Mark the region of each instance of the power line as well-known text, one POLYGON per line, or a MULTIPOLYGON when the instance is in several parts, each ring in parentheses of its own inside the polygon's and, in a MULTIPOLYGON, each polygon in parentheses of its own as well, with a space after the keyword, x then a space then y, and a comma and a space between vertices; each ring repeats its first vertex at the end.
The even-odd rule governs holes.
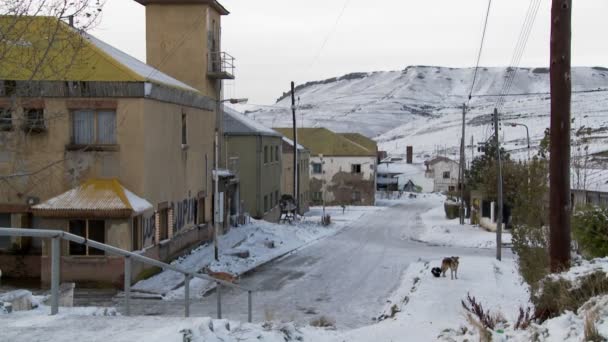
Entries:
MULTIPOLYGON (((479 50, 477 56, 473 79, 468 97, 468 101, 470 101, 472 97, 472 94, 476 80, 478 72, 481 57, 483 49, 487 28, 488 20, 490 12, 492 0, 489 0, 487 8, 483 27, 481 40, 479 50)), ((468 107, 468 102, 467 105, 468 107)))
POLYGON ((351 0, 346 0, 334 23, 332 27, 326 36, 321 46, 315 55, 315 56, 312 61, 308 68, 308 71, 312 68, 319 58, 323 50, 328 42, 330 38, 334 33, 343 15, 351 0))

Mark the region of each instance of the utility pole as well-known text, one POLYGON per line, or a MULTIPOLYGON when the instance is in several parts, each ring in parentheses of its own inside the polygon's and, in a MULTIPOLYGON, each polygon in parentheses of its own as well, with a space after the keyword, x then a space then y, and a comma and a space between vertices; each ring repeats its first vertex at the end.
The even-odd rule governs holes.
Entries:
POLYGON ((497 260, 501 261, 502 233, 503 209, 503 189, 502 168, 501 155, 500 151, 499 130, 498 111, 496 107, 494 110, 494 124, 495 134, 494 134, 497 158, 497 186, 498 208, 496 227, 496 256, 497 260))
POLYGON ((570 157, 571 101, 571 22, 572 0, 552 0, 551 21, 550 58, 551 117, 550 136, 550 239, 549 244, 550 266, 552 272, 561 272, 570 268, 570 246, 571 240, 570 211, 571 207, 570 198, 570 157))
POLYGON ((294 179, 294 197, 296 208, 296 218, 299 212, 299 188, 298 155, 297 131, 296 122, 296 116, 295 93, 295 84, 292 80, 291 85, 291 92, 292 104, 291 108, 292 110, 293 126, 294 148, 294 159, 293 163, 294 173, 293 177, 294 179))
POLYGON ((474 149, 475 151, 474 143, 474 138, 472 134, 471 139, 471 159, 469 167, 472 167, 472 162, 474 158, 474 149))
POLYGON ((219 157, 221 152, 220 141, 222 134, 223 122, 221 95, 222 80, 216 80, 216 125, 214 141, 215 142, 214 157, 214 193, 213 197, 214 201, 214 228, 213 232, 214 252, 214 257, 216 261, 219 261, 219 242, 218 244, 219 227, 221 219, 221 212, 220 207, 222 204, 219 197, 219 157))
POLYGON ((460 151, 460 166, 459 175, 460 197, 460 209, 459 207, 460 224, 464 225, 465 220, 464 209, 464 189, 465 167, 465 122, 466 108, 466 104, 463 104, 462 121, 462 131, 460 151))

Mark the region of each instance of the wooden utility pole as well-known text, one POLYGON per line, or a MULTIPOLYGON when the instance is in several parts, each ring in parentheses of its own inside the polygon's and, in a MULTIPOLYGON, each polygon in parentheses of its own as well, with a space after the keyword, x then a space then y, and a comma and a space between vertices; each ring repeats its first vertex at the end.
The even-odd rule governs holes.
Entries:
POLYGON ((496 228, 496 256, 497 260, 501 261, 502 235, 503 207, 503 190, 502 167, 499 136, 499 128, 498 111, 495 107, 494 112, 494 124, 495 134, 494 134, 496 150, 497 160, 497 198, 498 202, 496 228))
POLYGON ((551 14, 550 67, 551 111, 550 144, 550 239, 549 243, 550 265, 552 272, 560 272, 570 268, 570 245, 571 241, 570 212, 570 163, 571 95, 571 14, 572 0, 553 0, 551 14))
POLYGON ((294 194, 293 194, 295 202, 296 208, 296 218, 299 212, 299 184, 298 179, 299 181, 298 172, 298 151, 296 119, 295 93, 295 84, 292 80, 291 85, 291 91, 292 105, 291 107, 292 111, 293 127, 294 149, 294 159, 293 163, 294 173, 293 177, 294 185, 294 194))
POLYGON ((459 207, 460 224, 464 225, 465 221, 464 204, 464 194, 465 162, 465 122, 466 108, 466 104, 463 104, 462 119, 462 131, 460 151, 460 168, 459 175, 460 197, 460 209, 459 207))

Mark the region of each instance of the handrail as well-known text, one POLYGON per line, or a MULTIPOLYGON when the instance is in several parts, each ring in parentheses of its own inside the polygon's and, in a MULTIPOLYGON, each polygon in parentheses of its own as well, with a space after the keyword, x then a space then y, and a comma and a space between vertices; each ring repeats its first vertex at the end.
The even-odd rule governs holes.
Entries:
MULTIPOLYGON (((248 292, 248 315, 250 323, 252 310, 251 303, 252 289, 244 287, 196 272, 190 271, 180 267, 166 263, 109 245, 92 240, 73 234, 64 231, 40 229, 18 228, 10 228, 0 227, 0 236, 22 236, 48 238, 55 240, 60 239, 86 245, 113 254, 121 256, 125 258, 125 274, 129 273, 129 279, 125 276, 125 297, 127 315, 129 314, 130 274, 130 266, 131 260, 136 260, 140 262, 161 268, 167 270, 171 270, 183 274, 185 278, 185 295, 186 317, 189 317, 189 282, 192 277, 215 282, 217 286, 218 302, 218 315, 221 319, 221 297, 219 285, 222 285, 248 292)), ((52 268, 52 296, 56 296, 55 284, 58 289, 58 281, 59 271, 52 268)), ((52 265, 56 264, 56 255, 60 256, 57 244, 53 242, 52 247, 52 265)), ((57 313, 56 300, 52 298, 52 305, 51 314, 57 313)))

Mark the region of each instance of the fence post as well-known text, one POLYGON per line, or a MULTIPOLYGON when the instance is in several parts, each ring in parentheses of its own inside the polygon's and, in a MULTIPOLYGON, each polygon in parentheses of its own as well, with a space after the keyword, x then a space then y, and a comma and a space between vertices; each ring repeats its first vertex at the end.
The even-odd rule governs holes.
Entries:
POLYGON ((189 274, 185 274, 185 279, 184 288, 185 294, 184 298, 185 302, 184 301, 185 309, 185 317, 190 317, 190 285, 191 275, 189 274))
POLYGON ((130 317, 131 313, 130 307, 131 291, 131 273, 132 259, 128 256, 124 256, 124 281, 125 303, 124 301, 125 309, 125 315, 130 317))
POLYGON ((52 238, 51 243, 51 315, 55 315, 58 313, 59 299, 60 275, 60 263, 61 253, 60 248, 61 244, 60 238, 57 236, 52 238))
POLYGON ((252 321, 252 291, 249 290, 248 293, 248 322, 251 323, 252 321))
POLYGON ((218 282, 216 282, 217 300, 217 311, 218 319, 221 319, 222 317, 221 298, 221 284, 218 282))

